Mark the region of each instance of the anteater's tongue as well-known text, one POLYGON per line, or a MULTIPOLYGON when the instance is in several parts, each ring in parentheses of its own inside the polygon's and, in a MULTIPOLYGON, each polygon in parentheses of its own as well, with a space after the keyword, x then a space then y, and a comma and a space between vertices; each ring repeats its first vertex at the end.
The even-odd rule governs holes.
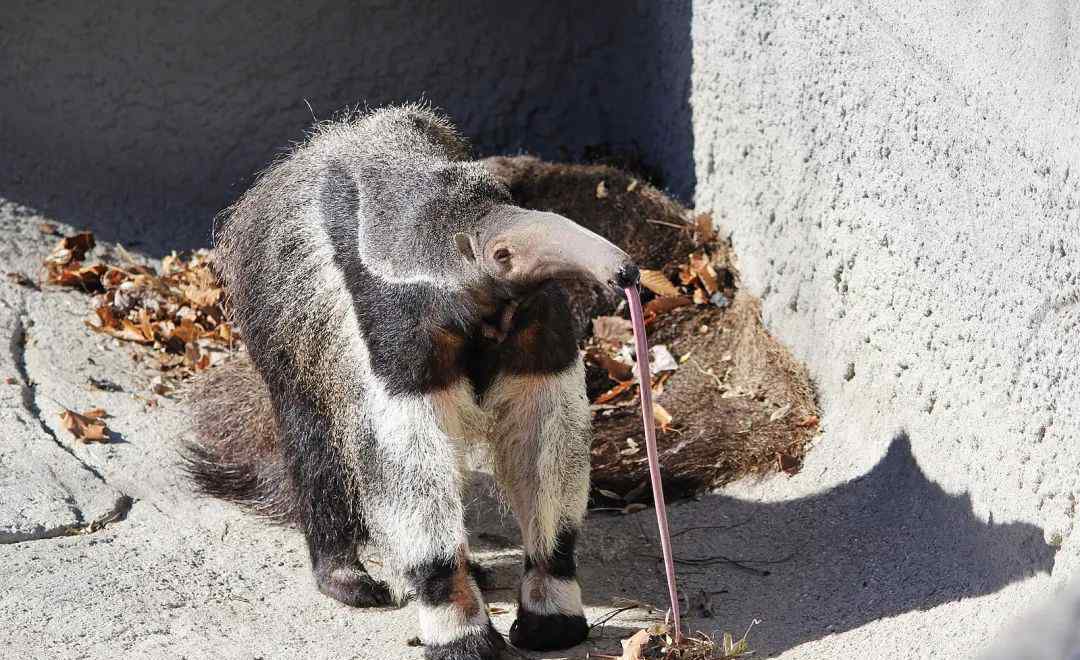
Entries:
POLYGON ((663 492, 655 433, 655 424, 651 388, 651 375, 649 369, 649 351, 638 287, 634 285, 623 288, 629 305, 635 341, 638 369, 640 396, 651 484, 659 530, 674 627, 674 637, 677 645, 681 640, 680 613, 670 535, 663 492))

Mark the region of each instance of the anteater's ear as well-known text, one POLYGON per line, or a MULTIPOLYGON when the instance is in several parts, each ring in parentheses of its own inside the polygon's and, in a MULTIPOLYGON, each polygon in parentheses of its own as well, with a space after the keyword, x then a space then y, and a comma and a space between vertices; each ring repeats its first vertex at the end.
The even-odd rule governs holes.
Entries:
POLYGON ((463 233, 456 233, 454 236, 454 240, 459 253, 468 261, 472 263, 476 262, 476 257, 472 243, 467 235, 463 233))

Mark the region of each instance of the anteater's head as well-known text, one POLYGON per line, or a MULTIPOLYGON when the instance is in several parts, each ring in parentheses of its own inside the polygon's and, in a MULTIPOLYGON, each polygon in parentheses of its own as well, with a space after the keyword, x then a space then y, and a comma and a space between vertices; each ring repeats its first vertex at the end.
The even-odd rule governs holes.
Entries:
POLYGON ((448 122, 424 107, 410 106, 376 111, 356 121, 342 137, 327 128, 321 150, 348 153, 326 168, 321 199, 323 216, 333 220, 330 235, 343 243, 345 252, 353 252, 369 271, 389 283, 422 281, 453 284, 480 294, 480 298, 505 295, 516 297, 551 280, 578 279, 621 287, 636 283, 639 275, 629 256, 606 239, 557 214, 527 210, 514 205, 509 191, 483 163, 466 160, 467 149, 448 122))
POLYGON ((475 231, 458 233, 454 237, 458 252, 484 276, 518 289, 526 289, 551 280, 586 280, 621 288, 638 283, 639 271, 628 255, 606 239, 555 213, 528 210, 508 204, 496 204, 487 211, 475 231))

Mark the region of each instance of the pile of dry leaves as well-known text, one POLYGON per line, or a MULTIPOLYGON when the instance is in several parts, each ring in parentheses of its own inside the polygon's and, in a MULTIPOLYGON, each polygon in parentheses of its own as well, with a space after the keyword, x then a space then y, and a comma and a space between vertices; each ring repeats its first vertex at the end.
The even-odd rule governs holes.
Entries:
MULTIPOLYGON (((120 258, 86 263, 86 257, 95 247, 95 239, 91 232, 80 232, 60 239, 44 262, 44 283, 74 288, 93 294, 94 319, 85 323, 92 331, 144 346, 147 350, 131 352, 134 360, 147 362, 161 374, 153 380, 152 389, 155 394, 164 395, 173 390, 177 382, 209 368, 222 354, 236 349, 238 336, 226 318, 222 305, 223 292, 211 269, 209 252, 201 249, 187 256, 169 255, 162 260, 160 271, 118 250, 120 258)), ((61 415, 62 424, 77 439, 84 442, 108 442, 108 430, 102 418, 106 416, 104 411, 96 409, 80 414, 66 409, 61 415)), ((43 224, 40 228, 44 234, 56 233, 55 225, 43 224)), ((19 274, 17 282, 30 287, 34 282, 19 274)))
MULTIPOLYGON (((85 265, 82 260, 95 243, 92 233, 84 232, 61 239, 45 262, 46 283, 77 288, 94 294, 93 302, 96 319, 85 324, 93 331, 153 348, 151 357, 162 372, 172 378, 185 378, 210 367, 215 353, 235 348, 238 337, 225 316, 222 304, 223 292, 210 267, 210 256, 207 250, 196 251, 186 258, 173 253, 162 260, 161 272, 130 259, 125 264, 97 262, 85 265)), ((154 390, 159 394, 170 388, 165 379, 160 379, 154 390)))

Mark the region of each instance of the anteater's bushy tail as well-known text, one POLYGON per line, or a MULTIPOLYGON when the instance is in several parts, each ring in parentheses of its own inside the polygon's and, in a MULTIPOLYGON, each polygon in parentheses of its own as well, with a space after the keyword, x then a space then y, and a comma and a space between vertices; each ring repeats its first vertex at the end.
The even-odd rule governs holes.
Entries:
POLYGON ((185 444, 182 452, 184 467, 200 491, 211 496, 235 502, 256 513, 281 523, 295 521, 296 497, 282 455, 270 395, 264 382, 247 355, 241 352, 200 376, 186 395, 193 412, 195 440, 185 444))

